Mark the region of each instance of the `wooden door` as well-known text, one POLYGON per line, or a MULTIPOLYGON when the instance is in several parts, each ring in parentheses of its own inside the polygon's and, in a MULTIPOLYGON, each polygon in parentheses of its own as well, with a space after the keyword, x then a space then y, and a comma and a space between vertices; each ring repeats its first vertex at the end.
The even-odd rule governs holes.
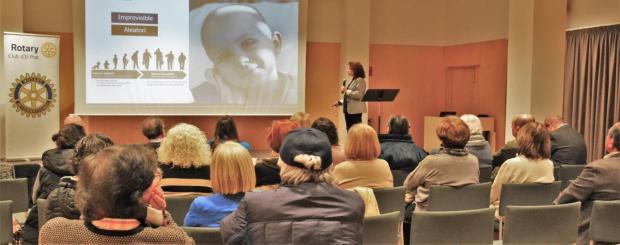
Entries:
POLYGON ((475 90, 475 83, 476 76, 475 67, 460 67, 456 68, 448 68, 446 71, 446 97, 445 104, 446 111, 454 111, 459 115, 468 113, 475 114, 474 99, 476 95, 475 90))

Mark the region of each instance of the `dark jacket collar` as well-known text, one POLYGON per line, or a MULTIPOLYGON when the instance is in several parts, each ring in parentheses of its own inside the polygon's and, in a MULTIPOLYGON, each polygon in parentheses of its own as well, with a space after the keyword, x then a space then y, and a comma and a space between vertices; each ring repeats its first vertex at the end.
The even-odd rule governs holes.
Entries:
POLYGON ((390 134, 380 134, 379 137, 380 142, 402 142, 411 143, 413 144, 414 142, 411 136, 412 135, 408 135, 390 134))

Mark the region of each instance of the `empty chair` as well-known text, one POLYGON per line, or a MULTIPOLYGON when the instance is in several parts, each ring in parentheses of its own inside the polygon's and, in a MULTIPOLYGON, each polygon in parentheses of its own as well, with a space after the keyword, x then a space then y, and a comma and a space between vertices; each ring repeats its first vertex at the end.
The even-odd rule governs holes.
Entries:
POLYGON ((400 170, 391 170, 393 178, 393 183, 394 187, 404 186, 403 185, 405 180, 409 173, 409 172, 404 171, 400 170))
POLYGON ((185 232, 191 237, 193 238, 196 244, 202 244, 219 245, 224 243, 221 237, 220 230, 219 228, 194 227, 182 227, 185 232))
POLYGON ((8 200, 3 200, 5 201, 0 201, 0 244, 7 244, 12 241, 13 237, 12 224, 12 201, 8 200))
POLYGON ((40 230, 43 225, 44 225, 47 220, 47 207, 48 201, 45 199, 37 199, 37 203, 38 219, 38 226, 40 230))
POLYGON ((380 213, 382 214, 397 211, 404 211, 405 201, 404 203, 405 190, 404 186, 398 186, 400 187, 388 188, 374 189, 374 194, 378 204, 380 213))
POLYGON ((489 206, 491 183, 487 181, 487 183, 474 184, 461 187, 437 186, 432 186, 429 194, 427 211, 450 211, 469 210, 485 208, 489 206))
POLYGON ((585 166, 586 165, 571 165, 563 164, 559 169, 559 179, 561 182, 561 191, 569 185, 571 180, 573 180, 579 176, 579 175, 585 166))
POLYGON ((588 233, 589 239, 598 242, 603 242, 620 243, 620 200, 615 201, 594 201, 592 211, 590 218, 590 224, 588 233))
POLYGON ((174 221, 180 226, 184 224, 184 220, 186 215, 190 208, 191 204, 196 197, 192 195, 177 195, 175 196, 166 196, 165 198, 167 206, 167 209, 170 213, 174 221))
POLYGON ((0 180, 0 200, 9 200, 13 201, 12 208, 14 213, 27 212, 29 207, 28 202, 28 186, 27 179, 23 178, 18 179, 10 179, 0 180))
POLYGON ((507 207, 503 239, 503 244, 568 244, 576 242, 578 235, 578 227, 581 203, 577 202, 568 204, 558 205, 530 206, 511 206, 507 207))
POLYGON ((478 169, 480 169, 479 181, 480 183, 491 182, 492 166, 482 166, 478 169))
POLYGON ((363 230, 363 244, 398 244, 400 239, 399 232, 401 224, 401 213, 397 211, 398 212, 392 212, 375 216, 368 217, 364 219, 363 230))
POLYGON ((415 212, 412 220, 410 240, 410 244, 493 244, 493 238, 494 208, 485 208, 474 210, 456 211, 436 212, 432 211, 422 212, 415 212))

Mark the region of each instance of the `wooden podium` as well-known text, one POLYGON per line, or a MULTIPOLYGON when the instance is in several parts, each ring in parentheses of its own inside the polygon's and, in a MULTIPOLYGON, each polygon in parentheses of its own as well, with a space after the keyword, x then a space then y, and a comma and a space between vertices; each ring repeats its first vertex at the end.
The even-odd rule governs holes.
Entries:
MULTIPOLYGON (((429 116, 424 117, 424 149, 428 152, 436 148, 440 147, 441 143, 436 134, 436 130, 438 126, 441 122, 443 118, 441 117, 429 116)), ((493 117, 482 117, 478 119, 480 119, 482 126, 482 130, 490 132, 489 136, 489 143, 493 152, 495 152, 496 137, 495 128, 495 121, 493 117)))

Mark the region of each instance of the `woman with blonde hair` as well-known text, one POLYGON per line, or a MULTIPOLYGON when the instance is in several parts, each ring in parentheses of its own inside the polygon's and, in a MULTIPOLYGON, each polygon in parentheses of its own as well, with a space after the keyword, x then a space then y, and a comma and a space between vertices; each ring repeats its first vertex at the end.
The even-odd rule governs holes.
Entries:
POLYGON ((218 146, 215 151, 213 157, 213 161, 211 165, 211 181, 214 194, 209 196, 204 196, 198 197, 193 201, 185 219, 185 226, 204 227, 219 227, 221 220, 229 214, 236 210, 239 203, 246 193, 251 191, 255 188, 256 178, 253 164, 250 153, 239 143, 232 141, 228 141, 218 146))
POLYGON ((310 127, 312 122, 310 119, 310 115, 309 113, 301 112, 297 112, 295 113, 288 119, 296 123, 302 128, 308 128, 310 127))
POLYGON ((171 128, 158 149, 158 160, 163 173, 163 177, 161 185, 165 192, 170 192, 206 193, 211 192, 210 174, 211 152, 205 133, 195 126, 184 123, 180 123, 171 128))
POLYGON ((386 188, 393 187, 393 177, 388 164, 386 161, 378 158, 381 152, 381 148, 376 131, 371 127, 365 124, 356 124, 351 127, 348 133, 344 151, 347 160, 339 164, 334 167, 334 183, 341 188, 350 189, 357 187, 380 188, 386 188))

